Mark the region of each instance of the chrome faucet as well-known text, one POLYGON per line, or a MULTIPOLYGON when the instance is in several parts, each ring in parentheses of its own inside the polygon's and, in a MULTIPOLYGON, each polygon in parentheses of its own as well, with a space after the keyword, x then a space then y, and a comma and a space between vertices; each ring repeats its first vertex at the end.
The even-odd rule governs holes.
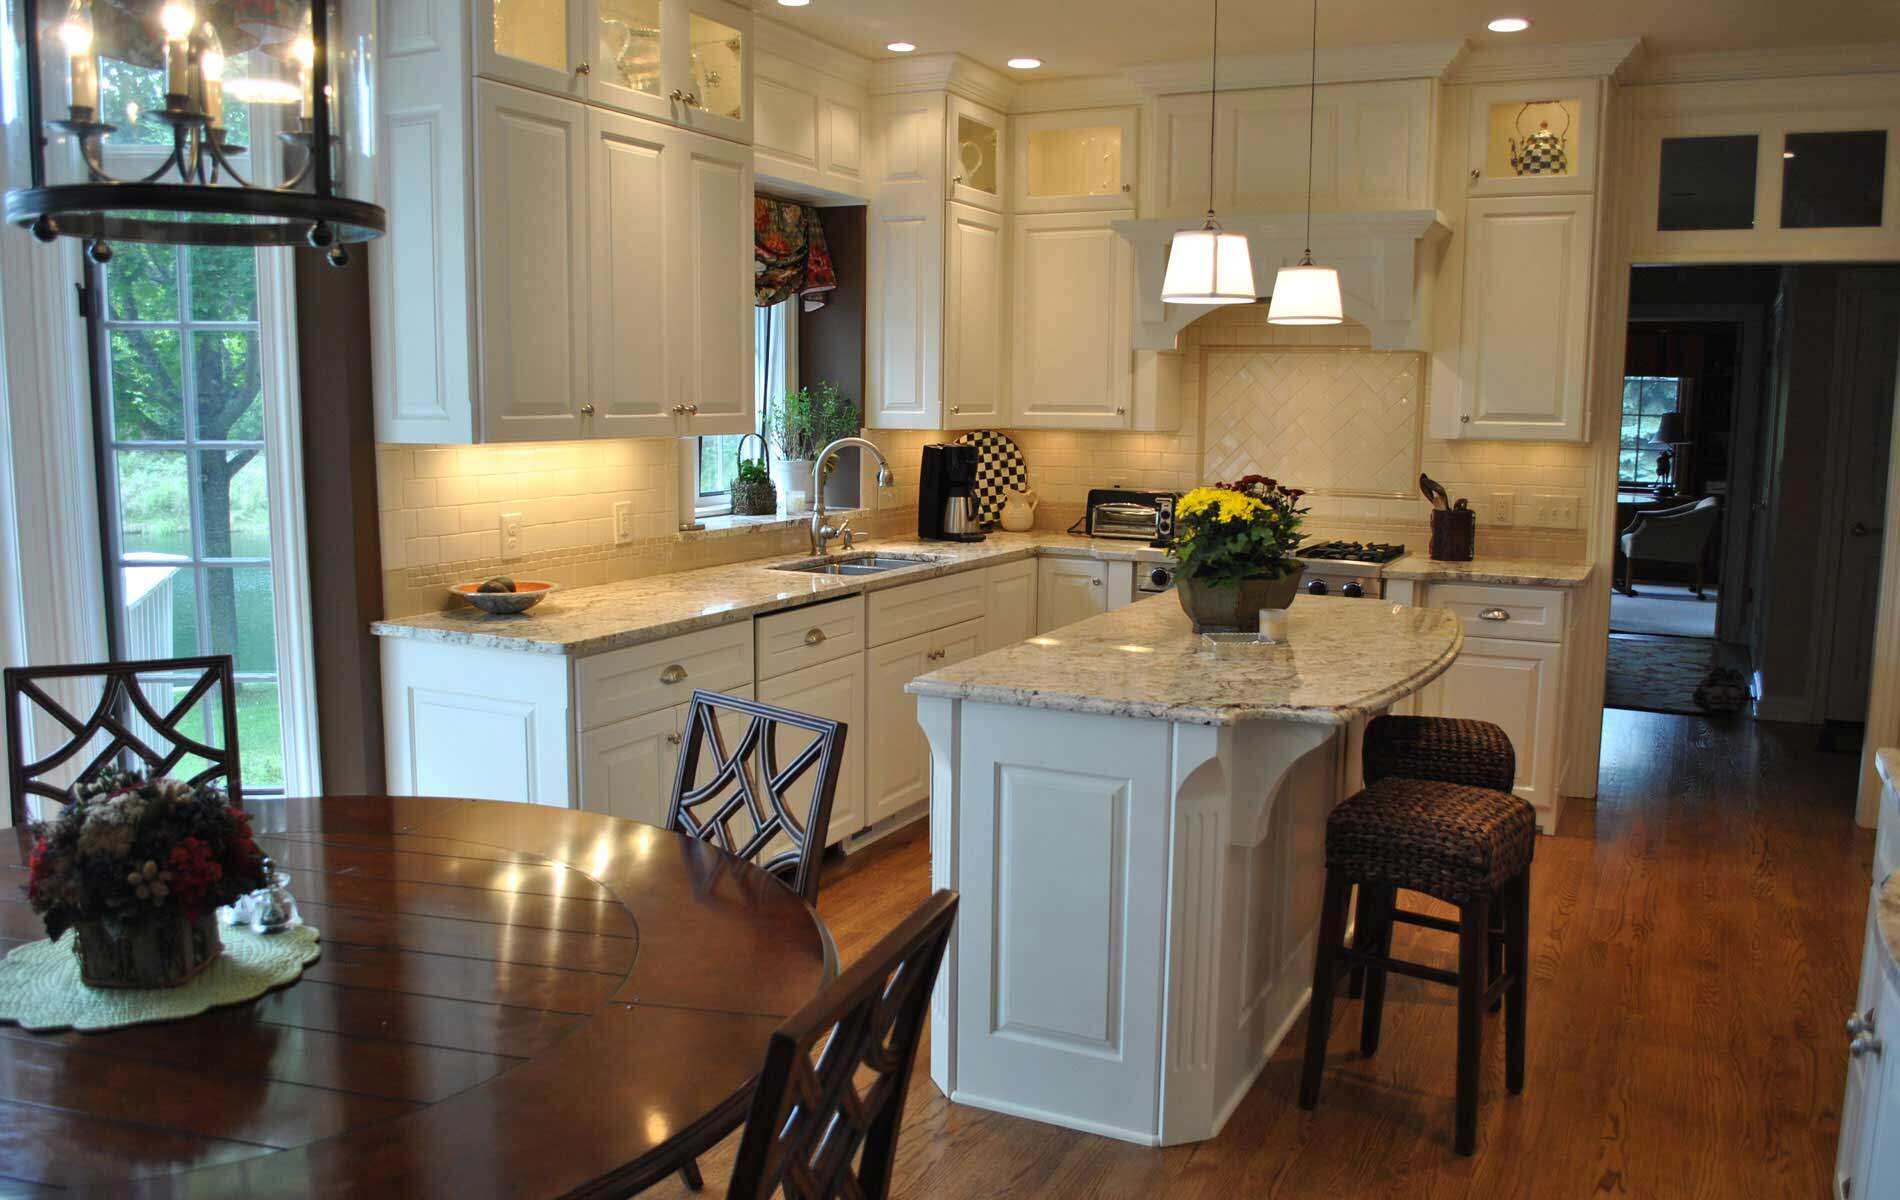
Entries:
POLYGON ((853 536, 848 519, 835 529, 827 521, 824 497, 827 478, 838 451, 848 446, 857 446, 869 451, 880 464, 875 484, 880 488, 892 486, 894 477, 887 461, 878 446, 861 437, 852 436, 837 439, 823 448, 816 457, 813 468, 813 511, 810 523, 810 538, 812 553, 820 556, 825 555, 830 538, 843 536, 847 550, 851 547, 853 536))

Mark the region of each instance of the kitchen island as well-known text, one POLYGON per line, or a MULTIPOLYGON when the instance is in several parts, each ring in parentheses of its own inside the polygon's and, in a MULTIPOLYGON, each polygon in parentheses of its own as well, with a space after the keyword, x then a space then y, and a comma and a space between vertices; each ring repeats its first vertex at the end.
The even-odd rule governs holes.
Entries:
POLYGON ((1464 630, 1455 614, 1382 602, 1301 596, 1292 606, 1289 644, 1214 655, 1192 631, 1176 597, 1164 594, 920 677, 909 685, 932 750, 930 818, 933 886, 959 890, 963 908, 934 998, 931 1075, 952 1101, 1144 1144, 1178 1144, 1215 1136, 1299 1014, 1307 999, 1321 893, 1325 817, 1359 783, 1358 750, 1365 722, 1443 674, 1460 652, 1464 630))

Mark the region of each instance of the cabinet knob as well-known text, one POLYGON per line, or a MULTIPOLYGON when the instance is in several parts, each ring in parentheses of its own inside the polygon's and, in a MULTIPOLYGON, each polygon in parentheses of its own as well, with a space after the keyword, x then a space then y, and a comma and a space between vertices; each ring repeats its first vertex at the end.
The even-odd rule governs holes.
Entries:
POLYGON ((1091 578, 1090 581, 1091 585, 1099 587, 1104 586, 1104 581, 1100 578, 1091 578))
POLYGON ((582 76, 591 76, 591 64, 583 62, 575 68, 576 74, 582 76))
POLYGON ((1863 1033, 1853 1038, 1850 1043, 1849 1050, 1850 1056, 1857 1058, 1873 1055, 1879 1055, 1883 1048, 1881 1041, 1871 1034, 1863 1033))
POLYGON ((1479 181, 1481 177, 1481 171, 1477 168, 1470 169, 1470 177, 1473 182, 1479 181))
POLYGON ((684 681, 688 676, 687 670, 679 664, 672 664, 663 669, 660 675, 660 681, 667 685, 675 685, 684 681))
POLYGON ((697 404, 688 404, 683 406, 683 411, 688 415, 697 415, 699 410, 697 404))
POLYGON ((823 629, 815 627, 808 630, 804 636, 804 643, 808 646, 816 646, 827 640, 827 635, 823 629))
POLYGON ((1115 411, 1118 416, 1126 415, 1126 408, 1123 406, 1117 406, 1115 411))
POLYGON ((1127 193, 1132 191, 1132 186, 1125 183, 1121 185, 1121 192, 1127 193))
POLYGON ((951 405, 950 412, 954 415, 960 413, 961 409, 960 405, 951 405))
POLYGON ((1461 423, 1469 423, 1471 418, 1468 414, 1459 416, 1461 423))
POLYGON ((1478 615, 1481 620, 1496 622, 1508 621, 1511 615, 1508 611, 1501 608, 1489 608, 1481 611, 1478 615))
POLYGON ((1874 1032, 1875 1028, 1872 1011, 1865 1014, 1855 1013, 1850 1015, 1846 1022, 1846 1028, 1851 1037, 1857 1037, 1861 1035, 1874 1032))
POLYGON ((593 416, 596 411, 595 405, 591 403, 586 403, 579 409, 580 413, 585 416, 593 416))
POLYGON ((676 733, 670 733, 666 735, 666 740, 668 744, 676 746, 681 744, 682 738, 680 734, 676 733))

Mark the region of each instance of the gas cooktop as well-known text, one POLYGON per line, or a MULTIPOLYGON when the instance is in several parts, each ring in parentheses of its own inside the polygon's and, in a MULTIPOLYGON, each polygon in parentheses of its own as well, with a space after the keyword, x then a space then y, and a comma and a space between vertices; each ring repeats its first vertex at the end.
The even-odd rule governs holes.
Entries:
POLYGON ((1297 553, 1300 557, 1318 560, 1355 562, 1381 564, 1392 562, 1405 555, 1406 549, 1403 544, 1330 541, 1301 548, 1297 553))

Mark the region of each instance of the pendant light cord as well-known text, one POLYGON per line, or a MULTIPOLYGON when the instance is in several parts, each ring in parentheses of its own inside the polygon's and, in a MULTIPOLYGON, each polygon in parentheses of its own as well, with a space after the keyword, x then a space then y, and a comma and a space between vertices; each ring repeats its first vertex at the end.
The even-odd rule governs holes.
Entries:
POLYGON ((1214 197, 1215 187, 1215 166, 1217 111, 1219 0, 1213 0, 1213 35, 1211 49, 1210 84, 1209 173, 1209 204, 1207 219, 1210 226, 1214 223, 1215 215, 1214 197))
POLYGON ((1303 265, 1312 265, 1311 241, 1314 149, 1314 131, 1316 120, 1317 43, 1317 22, 1318 0, 1312 0, 1312 44, 1309 80, 1309 122, 1305 248, 1303 258, 1303 265))

